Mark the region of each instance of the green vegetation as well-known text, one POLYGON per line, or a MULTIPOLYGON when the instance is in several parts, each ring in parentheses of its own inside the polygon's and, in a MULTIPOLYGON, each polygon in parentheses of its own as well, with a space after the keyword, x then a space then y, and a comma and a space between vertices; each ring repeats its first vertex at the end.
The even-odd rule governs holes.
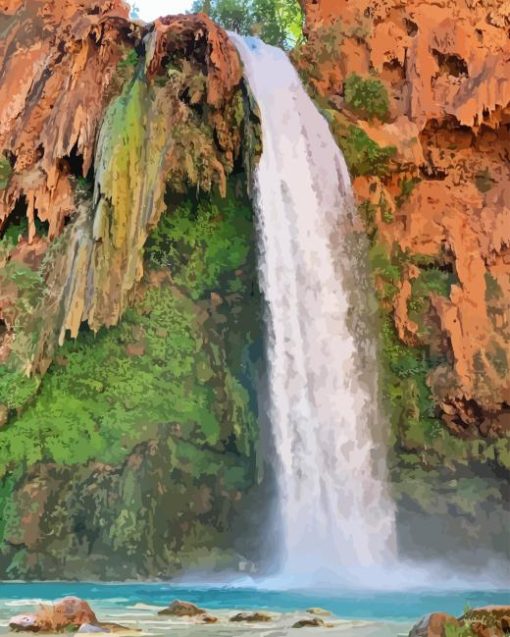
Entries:
POLYGON ((450 272, 441 270, 437 268, 431 267, 425 270, 421 270, 420 275, 411 281, 412 289, 411 297, 408 302, 408 309, 410 319, 417 323, 420 329, 420 335, 423 336, 429 332, 427 321, 431 308, 431 295, 434 294, 449 298, 452 284, 456 282, 456 277, 450 272))
POLYGON ((0 155, 0 190, 5 189, 8 185, 12 173, 12 169, 9 161, 5 157, 0 155))
POLYGON ((444 628, 444 637, 475 637, 476 633, 472 629, 469 624, 465 624, 461 625, 450 623, 445 623, 444 628))
POLYGON ((363 78, 355 73, 347 77, 344 84, 344 99, 348 108, 361 117, 368 119, 376 118, 382 121, 387 119, 389 112, 389 100, 386 88, 382 82, 375 78, 363 78))
MULTIPOLYGON (((71 561, 73 556, 67 545, 76 534, 74 526, 87 510, 88 521, 79 523, 109 551, 130 558, 132 576, 145 568, 174 570, 197 558, 196 551, 224 547, 232 503, 255 482, 256 404, 253 393, 253 378, 260 322, 252 237, 253 227, 251 210, 244 196, 237 198, 233 181, 226 200, 216 195, 169 196, 169 208, 149 240, 146 252, 147 278, 118 326, 95 333, 84 327, 77 340, 67 341, 42 381, 6 367, 0 367, 0 403, 7 407, 10 421, 0 431, 0 546, 8 538, 2 549, 12 577, 41 575, 27 567, 31 552, 11 548, 23 544, 24 529, 19 526, 20 513, 33 505, 40 519, 54 530, 45 540, 47 552, 71 561), (59 469, 51 488, 61 492, 60 497, 29 504, 20 483, 36 463, 59 469), (159 566, 150 566, 156 545, 162 550, 159 566), (78 501, 73 499, 74 489, 83 494, 78 501), (115 467, 114 474, 100 467, 115 467)), ((213 551, 215 563, 227 559, 229 553, 213 551)), ((44 533, 38 526, 30 531, 44 533)))
POLYGON ((494 184, 494 182, 488 169, 487 168, 482 171, 478 172, 475 177, 475 182, 476 186, 480 192, 484 194, 491 190, 494 184))
POLYGON ((404 204, 410 197, 415 187, 420 183, 421 179, 417 177, 411 178, 405 178, 400 181, 401 192, 396 198, 396 203, 398 208, 402 207, 404 204))
MULTIPOLYGON (((212 195, 210 200, 200 200, 184 199, 180 204, 176 214, 166 215, 152 235, 146 247, 146 255, 150 264, 154 267, 168 267, 172 273, 173 279, 178 285, 187 289, 194 300, 202 298, 207 291, 222 282, 223 275, 239 269, 245 262, 250 251, 250 234, 252 226, 252 211, 247 202, 233 198, 224 200, 217 195, 212 195)), ((229 287, 238 285, 239 279, 235 279, 227 283, 229 287)))
MULTIPOLYGON (((352 176, 372 175, 377 176, 384 176, 388 174, 389 170, 389 162, 396 153, 396 148, 392 146, 386 147, 381 147, 374 141, 361 129, 351 124, 346 131, 337 130, 336 138, 340 147, 343 152, 352 176)), ((335 127, 333 124, 333 132, 335 132, 335 127)))
POLYGON ((508 359, 506 353, 504 349, 500 344, 495 341, 492 341, 489 348, 487 352, 487 357, 493 367, 501 378, 505 379, 509 371, 508 359))
POLYGON ((497 280, 490 272, 485 272, 485 282, 486 286, 485 295, 485 301, 488 303, 495 301, 497 301, 503 297, 503 293, 499 284, 497 280))
POLYGON ((204 12, 226 29, 245 35, 255 34, 267 43, 289 49, 302 39, 302 27, 303 19, 302 10, 298 0, 194 0, 192 12, 204 12))
POLYGON ((133 48, 127 52, 123 58, 118 64, 118 68, 121 72, 137 66, 139 61, 139 58, 137 53, 133 48))

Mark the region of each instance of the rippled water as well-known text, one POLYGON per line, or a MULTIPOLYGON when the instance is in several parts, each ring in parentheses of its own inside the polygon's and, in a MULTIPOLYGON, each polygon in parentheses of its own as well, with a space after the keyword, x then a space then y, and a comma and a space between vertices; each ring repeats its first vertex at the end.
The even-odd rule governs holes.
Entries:
POLYGON ((328 635, 355 635, 359 637, 392 637, 407 633, 410 627, 420 616, 435 610, 441 610, 456 615, 461 614, 466 606, 509 603, 510 591, 475 592, 408 592, 374 593, 348 592, 328 593, 271 591, 252 588, 181 586, 157 583, 148 584, 44 583, 28 584, 0 583, 0 635, 8 632, 8 620, 12 615, 29 612, 39 603, 51 601, 66 595, 75 595, 87 600, 101 620, 118 622, 146 633, 158 635, 186 636, 201 635, 233 637, 242 634, 275 637, 296 632, 290 628, 296 620, 304 616, 308 607, 322 607, 332 612, 332 628, 301 630, 306 634, 326 631, 328 635), (158 617, 156 612, 175 599, 191 601, 208 610, 221 619, 217 625, 198 625, 190 621, 158 617), (229 618, 236 610, 264 609, 275 614, 275 622, 254 626, 228 623, 229 618))

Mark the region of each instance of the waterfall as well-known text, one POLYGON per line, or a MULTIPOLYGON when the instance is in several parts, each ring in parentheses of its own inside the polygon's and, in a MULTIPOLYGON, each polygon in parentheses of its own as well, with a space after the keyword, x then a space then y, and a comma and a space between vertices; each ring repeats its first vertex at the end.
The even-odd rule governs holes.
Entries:
MULTIPOLYGON (((354 205, 348 170, 326 122, 304 90, 296 72, 285 53, 254 38, 230 35, 244 63, 245 75, 261 111, 264 150, 255 175, 260 281, 267 308, 267 354, 269 370, 269 414, 275 446, 282 546, 281 574, 290 578, 308 576, 312 573, 357 577, 390 562, 394 549, 394 507, 386 492, 384 477, 376 477, 375 442, 370 428, 384 427, 383 422, 374 422, 377 412, 377 373, 362 373, 358 345, 348 326, 351 313, 347 280, 356 264, 350 263, 343 246, 354 205)), ((385 475, 384 452, 378 459, 379 476, 385 475)))

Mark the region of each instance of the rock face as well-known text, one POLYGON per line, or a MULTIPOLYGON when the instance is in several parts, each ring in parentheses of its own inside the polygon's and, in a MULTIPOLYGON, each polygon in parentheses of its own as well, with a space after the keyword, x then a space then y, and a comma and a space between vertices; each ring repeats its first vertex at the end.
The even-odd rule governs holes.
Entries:
POLYGON ((457 434, 502 434, 510 432, 510 338, 508 312, 510 301, 510 204, 508 151, 510 147, 509 15, 504 2, 451 2, 433 6, 421 0, 403 4, 385 0, 375 7, 369 2, 353 3, 322 0, 304 3, 310 40, 298 57, 306 74, 306 62, 315 55, 320 63, 309 81, 316 91, 343 106, 377 145, 396 148, 385 179, 368 174, 358 177, 354 184, 360 199, 379 207, 384 198, 387 211, 376 210, 374 221, 381 242, 390 249, 394 244, 426 267, 426 261, 452 274, 452 283, 447 295, 433 294, 429 319, 437 321, 442 343, 435 344, 416 320, 404 298, 413 282, 420 276, 420 264, 409 264, 402 275, 394 302, 396 326, 401 340, 409 345, 441 346, 448 360, 431 374, 430 383, 447 425, 457 434), (366 79, 371 73, 387 96, 384 108, 373 115, 373 93, 378 87, 358 84, 358 91, 351 91, 353 74, 366 79), (409 180, 408 192, 403 192, 405 180, 409 180))
POLYGON ((166 608, 158 612, 159 615, 167 615, 179 617, 193 617, 206 614, 205 610, 200 608, 194 604, 177 600, 175 600, 166 608))
POLYGON ((293 53, 294 60, 332 127, 350 167, 359 204, 360 222, 371 243, 371 261, 379 300, 383 391, 390 406, 395 448, 393 472, 398 497, 419 521, 413 537, 406 535, 409 519, 401 523, 402 540, 410 551, 430 543, 432 537, 460 536, 459 524, 467 533, 466 546, 483 540, 509 553, 502 539, 509 517, 504 482, 510 472, 510 163, 510 47, 508 36, 510 17, 507 4, 499 0, 457 0, 432 4, 423 0, 393 1, 303 0, 308 40, 293 53), (455 532, 442 517, 456 511, 455 532))
POLYGON ((454 617, 445 613, 435 612, 423 617, 411 630, 408 637, 444 637, 445 631, 445 625, 460 626, 458 620, 454 617))
POLYGON ((232 622, 260 623, 263 623, 272 621, 272 617, 268 613, 260 612, 243 612, 237 614, 229 619, 232 622))
POLYGON ((410 630, 409 637, 445 637, 450 626, 451 628, 450 634, 461 634, 467 637, 503 637, 509 630, 510 608, 506 606, 488 606, 468 610, 463 616, 458 619, 445 613, 435 612, 425 616, 410 630))
MULTIPOLYGON (((6 35, 0 43, 0 53, 4 59, 0 99, 0 147, 5 177, 0 193, 0 232, 4 233, 21 217, 27 217, 27 235, 5 259, 25 263, 43 258, 48 243, 60 235, 71 218, 74 222, 66 237, 67 249, 56 259, 54 279, 47 280, 53 294, 39 311, 52 319, 31 350, 23 353, 28 371, 45 371, 56 343, 62 344, 67 331, 74 337, 85 320, 93 330, 116 324, 127 305, 129 294, 142 275, 141 249, 164 209, 165 182, 171 181, 175 190, 183 190, 193 183, 206 192, 216 185, 225 195, 227 178, 239 153, 242 133, 241 70, 238 56, 226 35, 205 16, 189 18, 163 18, 145 29, 128 21, 128 7, 123 1, 70 3, 64 12, 54 12, 52 2, 29 0, 16 12, 0 13, 1 26, 6 35), (182 70, 168 69, 169 60, 182 58, 188 63, 182 70), (92 187, 92 211, 80 201, 92 187), (130 123, 126 137, 119 130, 119 122, 130 123), (166 127, 172 121, 174 136, 165 138, 166 127), (207 107, 203 121, 195 111, 207 107), (144 66, 143 80, 135 73, 144 66), (186 142, 178 135, 186 130, 186 142)), ((4 362, 9 354, 15 323, 21 320, 15 306, 16 286, 5 280, 0 298, 0 315, 6 326, 0 347, 4 362)))
POLYGON ((50 606, 42 606, 35 614, 15 616, 9 620, 9 626, 12 630, 20 632, 59 632, 71 628, 77 628, 83 625, 93 625, 97 628, 97 619, 89 604, 85 601, 75 597, 67 597, 57 601, 50 606))
POLYGON ((233 545, 234 524, 252 487, 258 482, 255 454, 257 436, 254 382, 260 332, 251 206, 247 196, 248 173, 259 149, 257 112, 242 78, 239 59, 226 34, 205 16, 167 17, 145 26, 128 20, 129 6, 120 0, 29 0, 0 3, 0 578, 133 578, 143 574, 167 577, 187 564, 230 567, 241 560, 233 545))

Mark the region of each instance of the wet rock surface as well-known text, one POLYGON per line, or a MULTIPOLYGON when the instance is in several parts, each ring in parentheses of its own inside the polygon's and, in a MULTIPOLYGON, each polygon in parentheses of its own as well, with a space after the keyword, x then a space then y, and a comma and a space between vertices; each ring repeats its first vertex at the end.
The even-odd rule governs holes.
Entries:
POLYGON ((194 604, 185 601, 175 600, 165 609, 159 611, 158 615, 164 615, 180 617, 194 617, 206 614, 205 610, 200 608, 194 604))
POLYGON ((230 618, 230 622, 260 623, 269 622, 273 619, 271 615, 267 613, 261 612, 242 612, 237 614, 230 618))

